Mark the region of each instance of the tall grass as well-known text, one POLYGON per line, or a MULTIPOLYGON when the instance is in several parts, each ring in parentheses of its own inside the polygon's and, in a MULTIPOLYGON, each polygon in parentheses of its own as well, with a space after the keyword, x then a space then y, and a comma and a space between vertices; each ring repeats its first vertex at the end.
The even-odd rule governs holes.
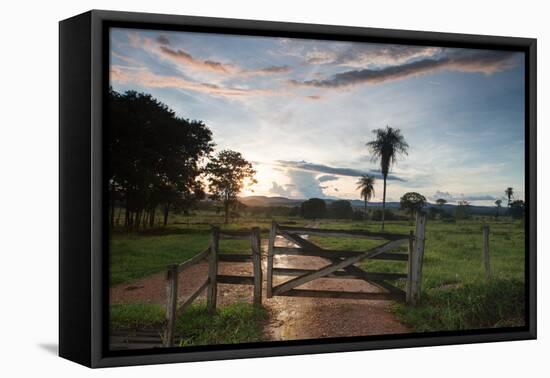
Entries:
MULTIPOLYGON (((261 341, 263 324, 267 317, 266 311, 245 303, 237 303, 218 308, 214 314, 209 314, 204 303, 192 304, 176 321, 176 343, 181 346, 204 345, 229 344, 261 341)), ((164 307, 158 304, 142 303, 112 305, 110 309, 110 324, 111 330, 135 331, 140 330, 162 330, 164 318, 164 307)))

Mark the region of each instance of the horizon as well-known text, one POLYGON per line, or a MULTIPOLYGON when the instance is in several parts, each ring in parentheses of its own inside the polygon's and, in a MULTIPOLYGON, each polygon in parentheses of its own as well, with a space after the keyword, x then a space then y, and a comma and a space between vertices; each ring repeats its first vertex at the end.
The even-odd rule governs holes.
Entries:
POLYGON ((453 204, 465 199, 473 205, 494 206, 495 199, 503 199, 506 187, 515 188, 516 199, 524 199, 524 54, 498 51, 264 37, 236 36, 185 32, 151 31, 113 28, 110 35, 111 84, 116 91, 134 90, 149 93, 175 111, 179 117, 201 120, 212 130, 217 151, 227 148, 241 152, 256 167, 258 183, 242 192, 242 196, 262 195, 267 197, 341 199, 360 198, 355 184, 361 173, 377 176, 375 203, 382 200, 382 181, 377 163, 372 162, 364 144, 372 139, 372 130, 390 125, 401 130, 410 147, 408 156, 401 158, 389 173, 387 202, 397 202, 405 192, 414 191, 423 194, 430 203, 441 197, 453 204))

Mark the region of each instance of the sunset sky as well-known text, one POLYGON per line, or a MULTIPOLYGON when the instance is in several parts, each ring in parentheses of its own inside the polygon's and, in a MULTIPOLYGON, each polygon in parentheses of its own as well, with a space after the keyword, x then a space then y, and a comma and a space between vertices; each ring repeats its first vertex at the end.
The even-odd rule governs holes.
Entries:
MULTIPOLYGON (((203 120, 212 131, 217 150, 230 149, 238 151, 256 167, 258 183, 246 191, 245 195, 285 196, 291 198, 330 198, 359 199, 356 182, 361 174, 380 176, 378 162, 372 162, 365 144, 373 138, 372 130, 390 125, 401 130, 410 146, 409 153, 392 168, 388 182, 388 201, 397 201, 404 192, 418 191, 431 202, 443 197, 453 203, 462 199, 481 205, 492 205, 497 198, 503 198, 505 187, 514 187, 517 198, 524 199, 524 57, 522 53, 476 50, 261 37, 250 37, 180 32, 145 31, 129 29, 111 29, 110 83, 116 91, 136 90, 149 93, 172 108, 180 117, 203 120)), ((382 179, 376 182, 376 202, 382 199, 382 179)))

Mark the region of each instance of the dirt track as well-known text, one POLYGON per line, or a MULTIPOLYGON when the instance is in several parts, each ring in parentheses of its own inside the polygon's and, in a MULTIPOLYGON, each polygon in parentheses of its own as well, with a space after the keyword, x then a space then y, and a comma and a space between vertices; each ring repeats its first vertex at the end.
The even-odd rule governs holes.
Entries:
MULTIPOLYGON (((270 318, 264 328, 265 338, 272 341, 349 336, 361 336, 411 332, 408 328, 399 322, 390 310, 391 302, 385 301, 339 299, 325 298, 303 298, 278 296, 267 299, 264 292, 264 305, 270 313, 270 318)), ((131 283, 119 285, 111 289, 111 303, 145 302, 150 303, 165 303, 165 273, 159 273, 131 283)), ((362 280, 344 279, 318 279, 299 287, 305 289, 380 292, 380 289, 362 280)), ((179 299, 183 300, 202 284, 207 275, 207 262, 194 265, 179 276, 179 299)), ((218 289, 218 303, 222 305, 241 301, 252 301, 252 286, 221 284, 218 289)), ((326 260, 317 257, 275 256, 274 265, 279 267, 315 269, 327 265, 326 260)), ((219 274, 238 275, 252 275, 251 263, 220 263, 219 274)), ((289 245, 285 239, 277 237, 276 245, 289 245)), ((286 277, 274 277, 274 285, 286 280, 286 277)), ((267 245, 263 245, 264 252, 267 245)), ((265 272, 265 258, 263 262, 265 272)), ((204 296, 198 300, 205 300, 204 296)))

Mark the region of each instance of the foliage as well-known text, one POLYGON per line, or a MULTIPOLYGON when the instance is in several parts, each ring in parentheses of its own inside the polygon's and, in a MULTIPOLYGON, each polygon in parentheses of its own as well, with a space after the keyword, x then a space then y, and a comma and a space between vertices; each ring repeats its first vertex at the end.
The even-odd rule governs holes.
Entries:
POLYGON ((512 202, 512 200, 514 196, 514 189, 512 187, 508 187, 504 192, 508 199, 508 206, 510 206, 512 202))
POLYGON ((115 224, 115 207, 117 203, 124 209, 124 225, 129 228, 137 228, 144 225, 153 226, 157 207, 162 206, 166 221, 168 209, 173 206, 185 211, 198 199, 202 198, 204 194, 200 178, 203 159, 209 155, 213 148, 212 133, 202 121, 191 121, 177 117, 171 109, 148 94, 129 91, 122 94, 111 89, 109 93, 108 113, 109 125, 109 140, 108 147, 110 158, 109 184, 111 209, 110 214, 111 225, 115 224))
POLYGON ((502 201, 501 199, 497 199, 495 202, 495 205, 497 209, 496 210, 496 216, 497 218, 500 214, 500 209, 502 206, 502 201))
POLYGON ((470 204, 467 200, 462 200, 458 202, 458 206, 455 209, 455 218, 458 219, 466 219, 470 218, 470 204))
POLYGON ((209 315, 205 305, 192 305, 179 317, 176 323, 176 334, 183 335, 181 339, 176 341, 182 346, 232 344, 262 341, 263 322, 267 319, 267 314, 266 310, 257 308, 250 304, 244 303, 238 303, 219 307, 214 315, 209 315))
POLYGON ((525 213, 525 202, 522 200, 515 200, 511 202, 508 212, 514 219, 520 219, 524 217, 525 213))
POLYGON ((441 207, 442 207, 446 204, 447 204, 448 201, 446 199, 440 198, 436 200, 437 205, 441 207))
POLYGON ((338 200, 331 203, 328 207, 328 215, 330 218, 341 219, 350 219, 353 215, 353 210, 350 202, 346 200, 338 200))
POLYGON ((246 184, 251 185, 257 182, 254 178, 256 172, 251 163, 244 159, 240 153, 232 150, 223 150, 213 157, 206 167, 209 178, 209 187, 211 198, 221 202, 224 208, 225 220, 226 224, 228 221, 230 206, 237 203, 237 196, 242 190, 246 184))
POLYGON ((301 204, 301 216, 306 219, 315 219, 322 218, 326 216, 327 212, 326 204, 324 200, 317 198, 311 198, 301 204))
POLYGON ((373 176, 363 175, 357 182, 357 189, 362 191, 359 193, 364 200, 364 217, 366 220, 367 214, 367 204, 375 195, 375 188, 374 190, 375 179, 373 176))
POLYGON ((422 195, 416 192, 406 192, 400 199, 400 205, 401 209, 409 211, 411 217, 419 210, 423 208, 426 204, 426 198, 422 195))
POLYGON ((399 129, 395 129, 386 125, 386 128, 373 130, 376 138, 366 144, 370 152, 371 152, 373 161, 380 160, 380 165, 383 178, 383 199, 382 222, 382 229, 384 229, 385 206, 386 200, 386 182, 389 171, 392 165, 396 163, 398 156, 403 155, 407 155, 409 146, 406 142, 404 137, 399 129))
MULTIPOLYGON (((182 346, 231 344, 261 341, 263 324, 267 317, 267 313, 263 308, 259 309, 250 304, 244 303, 237 303, 221 307, 212 315, 208 313, 205 304, 193 304, 176 320, 176 335, 182 335, 182 337, 175 340, 182 346)), ((112 330, 121 330, 134 331, 146 329, 157 330, 162 328, 164 320, 164 307, 158 304, 144 303, 123 304, 111 305, 110 310, 110 325, 112 330)))
POLYGON ((456 330, 467 330, 502 327, 521 326, 525 324, 525 288, 523 282, 517 280, 501 279, 486 281, 478 281, 461 286, 451 285, 450 286, 428 291, 417 307, 411 306, 397 305, 397 312, 403 321, 409 324, 413 324, 417 332, 456 330))

